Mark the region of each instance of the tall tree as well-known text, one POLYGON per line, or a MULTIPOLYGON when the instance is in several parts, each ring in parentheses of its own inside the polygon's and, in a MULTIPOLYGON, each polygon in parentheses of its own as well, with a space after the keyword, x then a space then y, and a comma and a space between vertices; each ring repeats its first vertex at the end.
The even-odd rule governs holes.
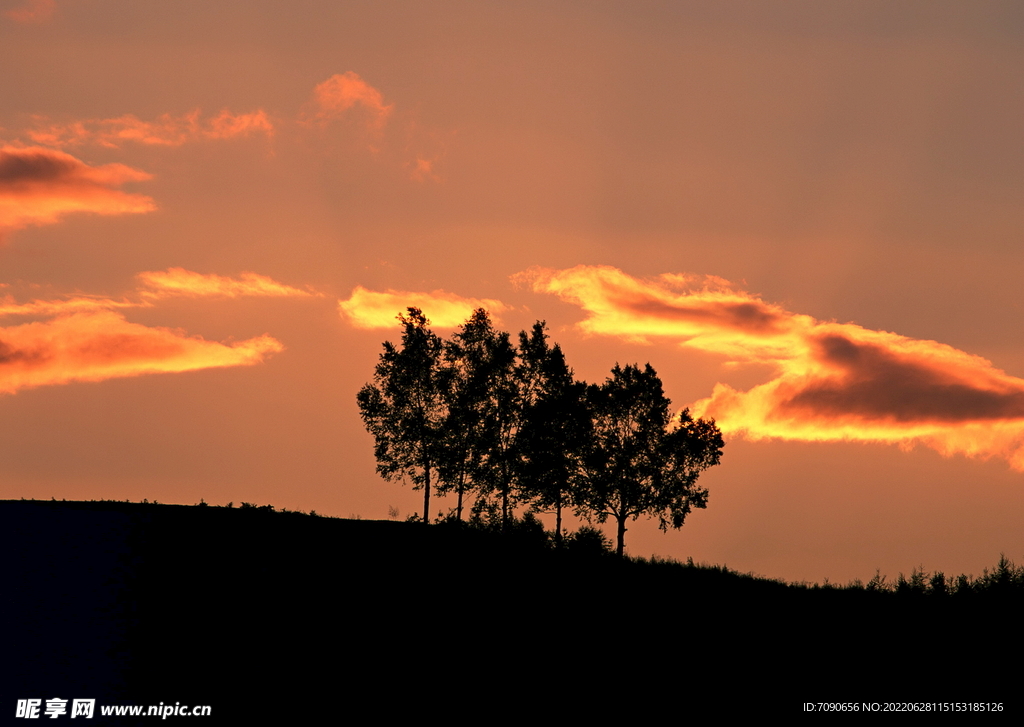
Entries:
MULTIPOLYGON (((529 409, 538 402, 545 389, 545 380, 553 375, 551 354, 542 322, 535 324, 532 335, 521 332, 518 349, 512 345, 509 334, 495 330, 485 309, 477 309, 445 346, 446 364, 451 372, 446 454, 448 458, 442 468, 446 491, 456 491, 458 496, 456 512, 461 519, 466 491, 473 490, 478 497, 496 497, 500 508, 502 528, 508 526, 515 502, 537 496, 523 491, 524 453, 524 433, 529 409)), ((535 427, 535 435, 540 435, 540 427, 535 427)))
POLYGON ((444 346, 444 365, 448 373, 446 394, 448 405, 447 417, 445 422, 443 455, 439 462, 442 491, 457 493, 456 517, 461 521, 465 505, 465 497, 471 490, 480 489, 486 478, 486 462, 489 452, 492 409, 491 394, 493 360, 496 335, 485 309, 477 309, 444 346))
POLYGON ((386 341, 375 372, 374 382, 366 384, 357 395, 361 416, 367 429, 374 437, 378 474, 391 481, 408 477, 416 489, 424 489, 423 520, 428 523, 432 478, 442 447, 447 408, 445 394, 448 387, 447 374, 442 364, 443 342, 428 328, 429 322, 420 309, 410 306, 407 316, 402 314, 397 317, 403 328, 401 347, 386 341))
POLYGON ((617 552, 622 557, 627 522, 646 516, 658 517, 661 529, 681 527, 692 508, 706 508, 708 490, 697 485, 698 476, 709 467, 719 463, 724 442, 713 420, 693 419, 686 409, 674 420, 670 415, 670 402, 664 395, 661 381, 648 363, 642 371, 636 366, 614 367, 611 375, 602 386, 591 386, 588 393, 593 411, 594 439, 587 465, 587 485, 582 498, 583 510, 601 522, 614 517, 617 527, 617 552))
POLYGON ((575 494, 581 476, 585 452, 593 432, 586 397, 586 384, 575 381, 559 345, 548 346, 544 322, 538 321, 529 335, 520 332, 519 354, 522 380, 526 382, 524 417, 520 433, 519 451, 521 464, 520 493, 539 511, 553 512, 556 518, 555 539, 556 547, 562 546, 562 515, 564 509, 576 503, 575 494))
POLYGON ((500 502, 503 530, 507 527, 513 503, 514 489, 518 473, 517 437, 522 418, 522 392, 517 370, 516 351, 507 332, 496 331, 492 326, 486 312, 481 309, 477 312, 481 318, 479 337, 482 356, 480 377, 483 395, 481 406, 483 420, 479 431, 485 447, 477 473, 476 489, 480 495, 496 494, 500 502))

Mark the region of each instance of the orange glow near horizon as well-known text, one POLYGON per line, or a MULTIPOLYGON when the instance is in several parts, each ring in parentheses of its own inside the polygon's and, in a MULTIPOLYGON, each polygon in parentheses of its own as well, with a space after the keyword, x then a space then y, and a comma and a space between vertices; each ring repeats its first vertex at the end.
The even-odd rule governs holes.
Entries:
POLYGON ((406 312, 408 307, 420 307, 432 325, 443 328, 454 328, 464 323, 476 308, 485 308, 491 315, 493 321, 498 322, 497 313, 509 308, 498 300, 467 298, 440 290, 429 292, 373 291, 357 286, 348 300, 339 301, 339 310, 343 317, 347 318, 353 327, 363 329, 393 329, 398 314, 406 312))
POLYGON ((732 364, 765 363, 776 369, 774 379, 742 392, 720 382, 710 396, 692 404, 694 415, 715 418, 723 431, 756 440, 892 442, 906 448, 920 442, 946 455, 1005 458, 1014 469, 1024 471, 1024 381, 993 367, 989 361, 934 341, 918 340, 849 323, 822 322, 806 315, 790 313, 747 292, 733 289, 725 280, 673 275, 640 280, 608 266, 579 266, 564 270, 534 268, 515 276, 538 292, 552 293, 583 308, 589 316, 578 325, 583 331, 643 342, 656 337, 675 339, 682 346, 728 357, 732 364))
POLYGON ((116 188, 126 183, 152 179, 150 174, 122 164, 115 163, 92 167, 67 153, 41 147, 25 147, 3 146, 0 150, 0 227, 15 229, 31 225, 53 224, 64 215, 73 212, 86 212, 103 215, 114 215, 144 213, 157 209, 151 197, 121 191, 116 188))
POLYGON ((257 364, 269 355, 284 350, 280 342, 267 335, 228 344, 209 341, 167 328, 154 328, 128 322, 120 314, 108 311, 74 313, 43 322, 36 322, 0 329, 0 393, 13 393, 21 389, 80 381, 94 381, 156 373, 175 373, 210 368, 257 364))

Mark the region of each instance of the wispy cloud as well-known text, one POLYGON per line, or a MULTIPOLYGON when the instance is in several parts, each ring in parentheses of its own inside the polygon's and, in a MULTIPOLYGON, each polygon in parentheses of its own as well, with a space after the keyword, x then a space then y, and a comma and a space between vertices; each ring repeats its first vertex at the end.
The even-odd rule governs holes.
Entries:
POLYGON ((29 323, 0 329, 0 393, 13 393, 21 389, 80 381, 94 381, 156 373, 182 372, 210 368, 257 364, 270 354, 284 350, 279 342, 266 335, 239 342, 224 344, 187 336, 183 332, 166 328, 149 327, 128 322, 120 314, 110 311, 66 314, 50 321, 29 323))
POLYGON ((393 110, 393 105, 385 105, 380 91, 366 83, 358 74, 350 71, 341 74, 336 74, 314 87, 313 98, 301 115, 303 122, 323 125, 345 116, 348 111, 358 105, 367 112, 367 125, 376 129, 382 129, 393 110))
POLYGON ((673 275, 641 280, 609 266, 581 266, 566 270, 532 269, 516 276, 537 291, 554 294, 583 308, 589 316, 578 325, 587 332, 637 340, 668 339, 686 347, 727 356, 734 362, 767 364, 775 368, 773 378, 744 392, 723 383, 717 383, 711 395, 692 406, 696 415, 715 417, 724 431, 756 439, 889 442, 908 447, 920 442, 945 454, 1005 458, 1015 469, 1024 470, 1024 380, 1004 373, 986 360, 934 341, 913 339, 893 333, 866 329, 855 324, 820 321, 810 316, 792 313, 719 280, 673 275))
POLYGON ((80 120, 66 123, 51 123, 43 117, 37 118, 37 127, 26 132, 34 142, 56 147, 63 147, 95 144, 111 148, 120 147, 124 142, 173 147, 196 141, 228 139, 261 134, 269 138, 275 133, 274 124, 263 109, 247 113, 235 113, 225 109, 215 116, 202 119, 199 108, 180 116, 163 114, 154 121, 145 121, 130 113, 116 118, 80 120))
POLYGON ((262 108, 240 114, 226 108, 214 115, 204 116, 200 108, 178 115, 166 113, 148 121, 130 113, 115 117, 63 120, 54 120, 44 115, 36 115, 32 126, 20 132, 19 137, 46 147, 71 150, 92 145, 115 150, 131 144, 174 148, 197 142, 262 136, 271 139, 282 130, 308 133, 312 129, 323 129, 344 120, 345 135, 356 139, 358 145, 367 147, 381 159, 404 169, 411 181, 439 183, 443 181, 439 168, 448 147, 446 137, 435 130, 424 129, 416 120, 414 114, 405 113, 400 125, 389 125, 396 105, 385 103, 382 92, 369 84, 352 70, 330 77, 314 87, 311 97, 294 116, 273 118, 262 108))
POLYGON ((322 297, 322 294, 292 287, 253 272, 243 272, 236 278, 211 274, 202 274, 179 267, 161 271, 145 271, 136 276, 141 284, 130 297, 115 299, 99 296, 77 295, 64 298, 34 300, 20 303, 10 294, 0 298, 0 317, 25 316, 49 317, 81 312, 152 307, 157 300, 174 297, 208 298, 269 297, 322 297))
POLYGON ((130 308, 143 307, 148 304, 127 300, 115 300, 107 298, 79 296, 62 299, 44 300, 35 300, 25 303, 19 303, 10 294, 0 300, 0 317, 25 316, 52 317, 79 312, 89 312, 130 308))
POLYGON ((148 298, 158 298, 174 296, 203 297, 223 297, 234 298, 244 296, 283 297, 307 297, 315 294, 289 286, 253 272, 242 272, 238 278, 193 272, 179 267, 161 271, 150 271, 139 273, 138 277, 143 286, 140 290, 141 295, 148 298))
POLYGON ((228 139, 240 136, 247 136, 254 133, 261 133, 270 138, 274 132, 274 127, 265 111, 261 110, 245 114, 235 114, 224 108, 217 116, 208 119, 206 128, 202 133, 206 138, 217 139, 228 139))
POLYGON ((464 323, 476 308, 485 308, 492 315, 492 319, 498 321, 496 314, 509 308, 498 300, 469 298, 439 290, 428 292, 412 292, 391 290, 372 291, 357 285, 349 299, 339 302, 340 313, 356 328, 367 329, 386 329, 396 327, 396 317, 410 307, 420 308, 434 326, 445 328, 455 327, 464 323))
POLYGON ((48 21, 53 15, 56 8, 56 4, 55 0, 27 0, 21 6, 5 11, 4 15, 9 18, 17 22, 26 24, 33 23, 40 23, 48 21))
POLYGON ((48 319, 0 329, 0 393, 11 393, 25 388, 82 381, 92 381, 154 373, 171 373, 218 367, 249 365, 261 362, 266 356, 283 350, 283 345, 268 334, 240 342, 218 343, 166 328, 150 327, 126 321, 121 311, 136 308, 150 308, 169 297, 213 298, 311 296, 316 294, 288 286, 252 272, 243 273, 237 278, 192 272, 179 267, 162 271, 146 271, 137 276, 141 284, 132 296, 119 299, 79 294, 70 297, 19 302, 10 294, 0 298, 0 317, 31 317, 48 319))
POLYGON ((66 153, 47 148, 3 146, 0 150, 0 228, 16 229, 27 226, 56 223, 63 215, 74 212, 85 212, 104 215, 115 215, 150 212, 156 207, 151 197, 120 191, 117 187, 129 182, 144 181, 152 178, 149 174, 122 164, 109 164, 93 167, 66 153))

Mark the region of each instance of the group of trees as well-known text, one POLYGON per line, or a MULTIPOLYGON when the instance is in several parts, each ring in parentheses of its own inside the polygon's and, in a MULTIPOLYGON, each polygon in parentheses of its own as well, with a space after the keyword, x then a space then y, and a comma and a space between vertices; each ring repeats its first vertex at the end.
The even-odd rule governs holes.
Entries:
POLYGON ((429 330, 429 322, 418 307, 398 316, 403 330, 399 346, 386 341, 373 380, 358 392, 358 403, 365 426, 374 438, 378 472, 388 480, 407 479, 424 492, 423 519, 429 521, 431 494, 455 494, 455 517, 461 520, 469 497, 499 506, 503 523, 508 523, 518 505, 556 515, 555 542, 561 544, 563 511, 569 510, 590 521, 614 520, 617 526, 617 551, 622 555, 627 522, 643 516, 658 517, 662 529, 681 527, 692 508, 706 508, 708 489, 696 485, 699 474, 720 461, 723 439, 713 420, 693 419, 687 409, 673 417, 659 378, 651 366, 615 366, 604 385, 589 385, 575 380, 558 344, 550 345, 543 321, 520 333, 517 347, 506 332, 495 331, 486 311, 480 308, 446 341, 429 330))

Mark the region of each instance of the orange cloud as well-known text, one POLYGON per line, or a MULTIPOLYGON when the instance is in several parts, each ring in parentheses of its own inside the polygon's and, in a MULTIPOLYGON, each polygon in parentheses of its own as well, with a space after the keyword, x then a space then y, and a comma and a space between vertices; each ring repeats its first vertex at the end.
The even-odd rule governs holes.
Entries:
POLYGON ((349 71, 343 74, 336 74, 315 87, 311 107, 303 116, 305 121, 324 125, 333 120, 344 116, 347 111, 358 104, 370 114, 369 126, 379 129, 384 126, 393 109, 393 105, 384 105, 381 92, 369 85, 354 72, 349 71))
POLYGON ((150 179, 151 175, 121 164, 111 164, 93 167, 66 153, 40 147, 24 147, 2 146, 0 150, 0 227, 13 229, 27 226, 56 223, 65 213, 86 212, 104 215, 113 215, 149 212, 156 208, 153 200, 143 195, 126 193, 115 188, 125 183, 150 179))
POLYGON ((137 274, 143 285, 136 291, 138 300, 121 299, 117 300, 95 296, 81 295, 69 298, 44 300, 37 299, 26 303, 18 303, 11 294, 0 298, 0 317, 11 316, 33 316, 50 317, 79 312, 89 312, 130 308, 153 307, 153 300, 170 297, 212 297, 235 298, 245 296, 280 297, 310 297, 323 295, 288 286, 265 276, 250 272, 243 272, 238 279, 210 274, 206 275, 179 268, 171 268, 165 271, 148 271, 137 274))
POLYGON ((54 14, 56 7, 55 0, 28 0, 21 7, 10 9, 4 13, 5 16, 19 23, 40 23, 49 20, 54 14))
POLYGON ((438 290, 429 293, 388 290, 383 292, 373 291, 357 286, 348 300, 339 301, 339 311, 355 328, 368 329, 394 328, 399 313, 404 313, 408 307, 416 307, 421 309, 433 325, 444 328, 457 327, 466 321, 476 308, 486 308, 494 321, 498 320, 494 314, 509 308, 498 300, 468 298, 438 290))
POLYGON ((117 301, 111 299, 87 297, 77 297, 68 299, 50 300, 35 300, 28 303, 17 303, 13 297, 8 295, 0 300, 0 317, 11 316, 40 316, 49 317, 78 312, 88 312, 121 308, 132 308, 147 305, 126 300, 117 301))
POLYGON ((150 271, 139 273, 137 277, 142 281, 144 288, 139 292, 146 297, 153 298, 175 296, 202 297, 218 297, 265 296, 275 297, 298 296, 312 296, 312 293, 288 286, 272 279, 252 272, 242 272, 238 279, 212 274, 202 274, 179 268, 171 268, 165 271, 150 271))
POLYGON ((207 138, 216 139, 226 139, 241 136, 247 136, 252 133, 263 133, 269 138, 274 134, 274 127, 265 111, 261 110, 246 114, 234 114, 225 108, 215 117, 208 120, 206 129, 203 133, 207 138))
POLYGON ((109 311, 69 314, 46 322, 36 322, 0 329, 0 393, 13 393, 21 389, 80 381, 93 381, 155 373, 180 372, 219 367, 250 365, 261 362, 267 355, 284 350, 279 342, 267 335, 227 345, 186 336, 182 332, 164 328, 153 328, 127 322, 121 315, 109 311))
POLYGON ((723 431, 755 439, 886 442, 908 447, 920 442, 944 454, 1005 458, 1013 468, 1024 471, 1024 381, 995 368, 989 361, 937 342, 913 339, 887 332, 873 331, 851 323, 826 322, 786 311, 747 292, 735 290, 721 279, 707 279, 699 286, 695 277, 672 275, 643 280, 605 266, 583 266, 561 271, 536 268, 515 276, 538 291, 552 293, 583 308, 589 315, 579 326, 587 332, 640 340, 663 337, 690 348, 727 356, 737 363, 766 363, 776 370, 773 379, 743 392, 718 382, 711 395, 691 407, 696 416, 714 417, 723 431))
POLYGON ((227 139, 259 133, 271 137, 276 129, 266 113, 261 109, 250 113, 236 114, 224 108, 217 116, 201 121, 199 108, 178 117, 163 113, 156 121, 144 121, 131 114, 109 119, 91 119, 62 124, 43 125, 27 132, 29 137, 37 143, 60 147, 93 143, 112 148, 129 141, 149 145, 174 146, 205 139, 227 139))

